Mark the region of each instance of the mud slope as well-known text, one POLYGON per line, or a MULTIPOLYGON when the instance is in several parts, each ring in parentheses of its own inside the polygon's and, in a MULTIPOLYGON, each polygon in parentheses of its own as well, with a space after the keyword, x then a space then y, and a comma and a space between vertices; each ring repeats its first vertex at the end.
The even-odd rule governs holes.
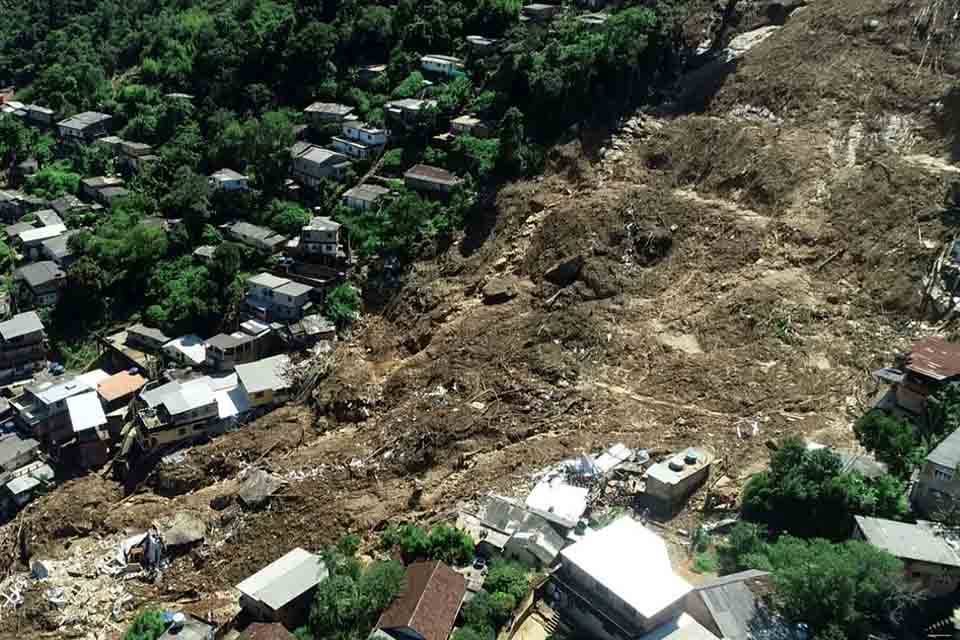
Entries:
MULTIPOLYGON (((693 443, 711 444, 721 455, 721 470, 738 486, 767 462, 766 441, 797 433, 830 444, 852 445, 851 422, 874 389, 867 373, 929 328, 917 321, 917 284, 941 241, 953 235, 935 212, 956 169, 944 156, 952 142, 944 129, 944 93, 955 81, 946 57, 918 64, 923 45, 905 26, 920 9, 919 3, 813 1, 730 69, 702 114, 633 117, 603 145, 602 161, 591 164, 576 142, 555 150, 544 178, 508 186, 497 197, 491 234, 471 252, 457 244, 436 258, 414 264, 400 293, 380 315, 366 317, 352 342, 338 351, 336 372, 317 389, 312 407, 285 408, 236 433, 190 451, 178 466, 161 468, 141 492, 124 500, 119 487, 96 476, 76 481, 37 501, 0 533, 2 565, 20 573, 18 535, 35 557, 72 558, 91 539, 107 543, 186 509, 210 524, 205 547, 176 561, 157 585, 129 582, 121 619, 146 602, 176 603, 200 614, 227 617, 236 582, 297 544, 314 549, 348 531, 368 534, 398 519, 434 521, 477 492, 521 490, 533 471, 569 455, 618 441, 662 453, 693 443), (288 482, 264 511, 216 510, 251 466, 271 470, 288 482), (736 425, 757 419, 761 437, 739 441, 736 425)), ((67 622, 34 586, 17 614, 2 610, 0 636, 109 637, 123 624, 107 615, 114 600, 90 604, 81 618, 67 622)), ((675 523, 686 526, 699 517, 695 502, 675 523)))

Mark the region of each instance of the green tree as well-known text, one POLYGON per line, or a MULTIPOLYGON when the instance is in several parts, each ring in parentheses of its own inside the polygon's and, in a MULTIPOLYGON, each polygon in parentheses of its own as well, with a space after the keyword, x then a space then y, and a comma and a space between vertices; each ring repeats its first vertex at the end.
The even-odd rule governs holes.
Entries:
POLYGON ((808 451, 800 438, 787 438, 772 457, 769 471, 753 476, 744 491, 742 514, 748 520, 764 524, 776 532, 787 532, 802 537, 825 537, 836 540, 847 538, 852 526, 852 514, 858 514, 895 518, 904 515, 906 505, 901 497, 905 492, 905 485, 888 475, 877 480, 870 480, 855 472, 843 472, 840 457, 826 449, 808 451))
POLYGON ((123 640, 155 640, 161 636, 165 631, 167 626, 162 619, 162 613, 158 610, 152 609, 148 609, 138 616, 124 634, 123 640))
POLYGON ((102 320, 108 307, 106 296, 107 288, 107 276, 99 265, 89 257, 83 256, 72 264, 66 273, 66 284, 62 289, 54 313, 54 320, 60 332, 66 335, 80 335, 102 320))
POLYGON ((29 155, 31 144, 30 130, 17 118, 4 114, 0 114, 0 167, 5 167, 16 158, 21 161, 29 155))
POLYGON ((210 188, 207 179, 188 167, 180 167, 174 174, 172 188, 161 198, 161 206, 168 217, 182 219, 190 237, 194 239, 199 239, 210 217, 210 188))
POLYGON ((874 410, 868 413, 854 424, 854 430, 859 442, 869 451, 875 454, 878 460, 888 465, 891 471, 900 478, 906 479, 917 465, 922 461, 928 452, 923 445, 920 431, 910 422, 878 410, 874 410))
POLYGON ((26 179, 26 191, 46 199, 55 199, 67 194, 74 194, 78 192, 81 176, 73 171, 72 165, 66 161, 58 161, 45 165, 35 174, 26 179))
POLYGON ((426 84, 424 77, 419 71, 414 71, 407 76, 404 80, 397 85, 391 93, 391 96, 396 99, 415 98, 426 84))
POLYGON ((361 301, 359 293, 356 288, 348 284, 340 284, 327 294, 325 306, 325 316, 341 328, 345 328, 354 322, 359 315, 361 301))
POLYGON ((745 559, 747 566, 772 572, 777 607, 790 621, 807 623, 815 636, 842 631, 845 637, 854 640, 864 639, 877 627, 888 626, 898 621, 890 619, 911 597, 904 591, 903 564, 886 552, 859 541, 848 541, 838 544, 822 539, 804 540, 783 535, 776 543, 766 546, 762 553, 752 554, 745 559))
POLYGON ((309 211, 297 203, 283 200, 273 200, 268 210, 268 226, 279 233, 289 236, 298 235, 304 226, 310 222, 311 216, 309 211))
POLYGON ((475 550, 475 545, 468 534, 452 526, 441 524, 432 528, 428 535, 428 543, 430 558, 439 559, 450 565, 463 565, 473 561, 475 550))
POLYGON ((520 602, 526 595, 529 589, 529 582, 526 568, 517 563, 505 561, 495 561, 491 566, 484 584, 484 589, 491 593, 503 593, 512 597, 515 602, 520 602))

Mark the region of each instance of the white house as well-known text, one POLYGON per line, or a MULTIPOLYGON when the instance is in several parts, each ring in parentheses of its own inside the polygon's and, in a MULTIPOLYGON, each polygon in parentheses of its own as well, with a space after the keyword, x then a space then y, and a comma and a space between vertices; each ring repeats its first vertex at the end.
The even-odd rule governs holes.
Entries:
POLYGON ((203 340, 197 336, 192 334, 188 334, 174 339, 163 346, 163 352, 178 363, 189 366, 200 366, 205 362, 206 356, 206 348, 203 340))
POLYGON ((421 57, 421 66, 423 70, 430 72, 451 76, 462 74, 464 69, 464 63, 462 59, 456 57, 444 55, 426 55, 421 57))
POLYGON ((345 192, 342 197, 342 203, 351 208, 357 210, 364 211, 374 207, 379 200, 391 192, 389 189, 375 184, 362 184, 354 187, 345 192))
POLYGON ((228 168, 223 168, 209 176, 210 187, 215 191, 240 191, 248 189, 248 177, 238 172, 228 168))

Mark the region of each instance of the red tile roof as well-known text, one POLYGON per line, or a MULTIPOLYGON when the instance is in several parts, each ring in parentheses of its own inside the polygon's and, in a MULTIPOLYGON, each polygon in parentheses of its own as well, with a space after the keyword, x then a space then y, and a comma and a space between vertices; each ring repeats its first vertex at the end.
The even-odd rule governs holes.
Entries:
POLYGON ((907 371, 931 378, 936 381, 940 381, 960 375, 960 344, 947 341, 938 337, 928 337, 915 343, 907 357, 906 367, 907 371))
POLYGON ((447 640, 455 622, 466 588, 465 578, 440 561, 414 563, 407 568, 404 589, 381 616, 376 628, 385 630, 404 628, 411 628, 426 640, 447 640))

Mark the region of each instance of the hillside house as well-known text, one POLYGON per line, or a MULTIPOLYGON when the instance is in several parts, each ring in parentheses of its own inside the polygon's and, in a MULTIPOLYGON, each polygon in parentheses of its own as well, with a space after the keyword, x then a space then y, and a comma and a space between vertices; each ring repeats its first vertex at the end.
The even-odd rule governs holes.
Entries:
POLYGON ((471 52, 480 55, 491 53, 495 50, 499 40, 489 38, 479 35, 468 35, 465 39, 471 52))
POLYGON ((108 135, 112 122, 112 116, 97 112, 84 112, 58 122, 57 128, 61 141, 73 143, 92 143, 98 138, 108 135))
POLYGON ((768 608, 762 597, 771 590, 768 572, 753 570, 747 570, 712 579, 696 586, 687 596, 684 607, 686 612, 716 638, 735 640, 749 640, 753 638, 777 638, 781 640, 804 640, 804 636, 799 629, 768 608))
POLYGON ((466 590, 465 578, 442 562, 435 560, 426 562, 415 562, 407 567, 402 591, 381 615, 375 628, 395 640, 447 640, 456 621, 466 590))
POLYGON ((97 139, 95 144, 99 147, 103 147, 110 151, 115 156, 119 155, 121 145, 125 142, 121 137, 114 135, 109 135, 97 139))
POLYGON ((105 205, 110 204, 101 196, 101 192, 105 189, 123 187, 125 181, 119 177, 98 176, 81 180, 81 192, 83 196, 91 200, 98 201, 105 205))
POLYGON ((225 229, 229 237, 236 241, 264 252, 271 254, 279 252, 288 239, 268 228, 245 222, 237 222, 227 225, 225 229))
POLYGON ((388 141, 389 135, 386 129, 381 127, 377 127, 355 119, 348 119, 341 124, 341 130, 343 137, 374 147, 383 147, 388 141))
POLYGON ((931 525, 914 524, 864 516, 854 516, 856 524, 853 537, 885 551, 901 560, 904 564, 905 578, 926 594, 936 596, 952 593, 960 586, 960 560, 955 549, 931 525))
POLYGON ((299 248, 302 253, 308 256, 314 256, 324 258, 331 262, 346 259, 346 254, 341 248, 342 237, 341 239, 342 225, 327 217, 314 217, 307 225, 302 228, 300 236, 299 248))
POLYGON ((561 9, 560 5, 540 3, 534 3, 523 6, 521 10, 521 21, 528 21, 538 23, 543 23, 548 22, 554 19, 561 9))
POLYGON ((39 455, 40 443, 32 438, 23 438, 16 434, 5 434, 0 436, 0 476, 4 476, 25 466, 38 459, 39 455))
POLYGON ((422 69, 427 72, 437 74, 453 77, 464 73, 464 62, 462 59, 452 56, 431 54, 422 56, 420 60, 422 69))
POLYGON ((20 231, 17 235, 15 243, 23 257, 29 261, 36 260, 42 256, 43 242, 61 235, 67 232, 66 226, 62 224, 57 224, 38 228, 34 227, 20 231))
POLYGON ((304 111, 305 116, 307 120, 313 127, 318 129, 328 125, 336 125, 340 123, 353 113, 354 108, 345 104, 333 103, 315 102, 307 107, 304 111))
POLYGON ((97 370, 64 379, 48 380, 25 387, 21 395, 11 400, 15 420, 21 430, 49 446, 57 446, 73 438, 73 430, 68 409, 67 400, 75 396, 97 390, 96 386, 109 376, 101 370, 97 370))
POLYGON ((519 504, 498 496, 490 496, 479 507, 476 513, 460 512, 456 526, 466 531, 477 545, 478 554, 487 558, 502 556, 519 562, 536 570, 551 567, 567 541, 556 531, 548 520, 519 504))
POLYGON ((66 399, 68 413, 73 434, 71 438, 61 444, 55 453, 62 460, 67 454, 71 463, 86 469, 98 467, 104 464, 108 458, 110 436, 106 429, 107 419, 97 393, 92 390, 66 399))
POLYGON ((56 115, 54 110, 34 104, 25 105, 26 119, 29 124, 40 127, 48 127, 53 125, 56 115))
POLYGON ((385 105, 385 113, 388 119, 395 123, 410 126, 427 123, 427 112, 434 112, 438 104, 436 100, 416 99, 411 98, 409 99, 401 99, 389 101, 385 105))
POLYGON ((922 515, 928 517, 936 517, 940 512, 955 509, 960 503, 960 429, 952 433, 927 455, 918 475, 912 491, 912 501, 917 511, 922 515))
POLYGON ((97 392, 109 418, 111 413, 126 408, 135 397, 138 392, 146 385, 147 379, 140 374, 127 371, 122 371, 108 377, 97 385, 97 392))
POLYGON ((209 181, 212 191, 219 191, 230 192, 239 191, 246 191, 249 187, 247 176, 229 168, 223 168, 209 176, 209 181))
POLYGON ((244 580, 236 587, 240 594, 240 606, 250 619, 265 622, 278 622, 291 629, 301 626, 308 618, 317 586, 328 577, 328 571, 320 557, 301 548, 296 548, 244 580))
POLYGON ((577 16, 576 20, 580 23, 592 28, 598 29, 603 27, 609 19, 609 15, 602 13, 588 13, 577 16))
POLYGON ((119 147, 117 158, 118 165, 123 170, 131 173, 135 173, 139 171, 148 163, 158 160, 159 156, 155 155, 152 148, 149 144, 134 142, 122 141, 119 147))
POLYGON ((251 407, 270 406, 288 401, 291 387, 291 382, 287 371, 291 365, 289 356, 282 354, 243 364, 237 364, 235 368, 241 387, 245 392, 251 407))
POLYGON ((297 142, 291 149, 293 179, 303 186, 314 189, 319 188, 322 181, 328 180, 340 181, 352 164, 346 155, 304 142, 297 142))
POLYGON ((9 173, 9 182, 11 186, 17 186, 22 185, 26 182, 28 178, 39 172, 40 168, 40 162, 35 158, 28 158, 10 167, 9 173))
POLYGON ((676 618, 681 614, 684 600, 693 588, 673 572, 665 542, 642 524, 628 517, 623 517, 597 531, 590 533, 561 552, 561 567, 553 576, 553 591, 561 610, 583 635, 604 640, 632 640, 676 618))
POLYGON ((43 200, 16 190, 0 190, 0 220, 6 223, 13 223, 28 213, 41 209, 48 204, 43 200))
POLYGON ((248 288, 244 303, 245 310, 258 320, 264 322, 283 321, 287 322, 300 320, 309 313, 313 306, 310 298, 313 287, 265 272, 263 272, 247 280, 248 288))
POLYGON ((365 183, 356 186, 348 190, 342 195, 341 200, 343 204, 355 210, 362 211, 370 210, 376 206, 377 202, 390 193, 389 189, 375 184, 365 183))
POLYGON ((914 414, 923 415, 926 410, 926 399, 945 385, 960 379, 960 344, 937 337, 929 337, 916 342, 907 354, 899 360, 899 369, 883 370, 874 374, 877 377, 892 383, 897 405, 901 408, 914 414))
POLYGON ((149 352, 158 352, 162 349, 164 345, 170 342, 171 338, 164 334, 161 330, 141 324, 136 324, 127 328, 126 333, 126 344, 131 347, 149 352))
POLYGON ((192 252, 192 256, 198 261, 202 263, 209 264, 213 259, 216 251, 216 247, 212 245, 200 245, 192 252))
POLYGON ((165 355, 173 361, 178 364, 190 367, 197 367, 203 365, 206 360, 206 348, 203 340, 197 336, 192 334, 188 334, 174 339, 165 344, 162 349, 165 355))
POLYGON ((15 380, 29 377, 36 371, 42 368, 46 362, 47 347, 45 329, 36 311, 20 312, 8 320, 0 322, 0 382, 7 383, 15 380))
POLYGON ((150 449, 204 437, 209 434, 211 426, 219 420, 219 407, 217 398, 208 378, 203 377, 183 382, 173 381, 162 385, 145 387, 137 400, 138 409, 137 416, 142 430, 145 446, 150 449))
POLYGON ((442 168, 419 163, 404 173, 404 183, 410 189, 423 192, 442 194, 448 194, 463 181, 452 173, 442 168))
POLYGON ((14 272, 14 280, 23 283, 29 295, 30 302, 34 307, 49 306, 55 305, 59 297, 59 293, 66 280, 66 275, 55 262, 47 260, 25 265, 14 272))
POLYGON ((387 79, 387 64, 374 64, 361 67, 358 71, 357 75, 359 84, 364 87, 368 88, 376 82, 387 79))
POLYGON ((206 367, 219 371, 232 371, 236 365, 256 361, 269 355, 274 350, 276 343, 276 336, 274 330, 268 325, 256 320, 248 320, 240 324, 241 330, 230 334, 221 333, 205 341, 206 351, 206 367))
POLYGON ((59 214, 53 209, 42 209, 34 212, 35 221, 33 225, 37 228, 59 225, 64 223, 59 214))
POLYGON ((494 134, 489 124, 474 115, 465 114, 451 120, 451 133, 455 135, 469 135, 478 138, 489 138, 494 134))
POLYGON ((69 245, 70 238, 77 234, 78 230, 71 230, 49 239, 42 241, 40 251, 41 256, 55 263, 64 270, 73 263, 75 256, 69 245))

